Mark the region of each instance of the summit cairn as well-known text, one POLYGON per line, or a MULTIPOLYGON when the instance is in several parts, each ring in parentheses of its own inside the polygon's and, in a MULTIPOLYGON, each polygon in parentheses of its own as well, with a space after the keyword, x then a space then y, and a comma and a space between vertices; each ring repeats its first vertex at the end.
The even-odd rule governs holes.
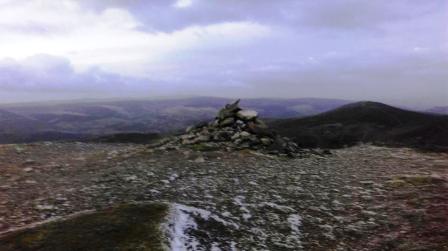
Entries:
POLYGON ((258 113, 253 110, 242 109, 239 105, 240 99, 233 103, 225 105, 218 113, 215 119, 207 123, 201 123, 195 126, 191 126, 187 128, 185 134, 176 137, 163 146, 166 148, 176 148, 180 146, 187 146, 195 149, 202 150, 225 149, 229 151, 236 150, 250 149, 265 152, 271 154, 285 154, 289 156, 293 156, 300 152, 298 146, 293 142, 287 138, 279 136, 275 132, 271 131, 265 123, 258 118, 258 113))

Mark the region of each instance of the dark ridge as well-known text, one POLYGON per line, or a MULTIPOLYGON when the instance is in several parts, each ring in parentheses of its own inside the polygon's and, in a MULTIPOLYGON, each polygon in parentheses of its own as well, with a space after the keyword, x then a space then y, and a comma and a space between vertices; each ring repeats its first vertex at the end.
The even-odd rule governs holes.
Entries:
POLYGON ((53 131, 42 131, 44 132, 28 133, 0 133, 0 144, 7 144, 28 143, 48 141, 82 141, 88 139, 92 137, 91 135, 78 134, 74 133, 68 133, 53 131))
POLYGON ((443 114, 448 115, 448 106, 436 106, 438 107, 434 107, 430 109, 426 110, 426 112, 439 114, 443 114))
POLYGON ((89 140, 89 142, 110 143, 126 143, 145 144, 151 143, 155 140, 160 138, 160 135, 156 133, 117 133, 119 134, 114 134, 100 137, 89 140))
POLYGON ((372 102, 366 101, 349 104, 328 112, 313 116, 303 118, 279 120, 272 122, 272 127, 281 134, 290 137, 298 144, 303 147, 313 147, 336 148, 353 145, 360 142, 413 147, 417 148, 432 149, 446 149, 448 145, 448 116, 423 113, 405 110, 377 102, 372 102))
POLYGON ((427 122, 431 117, 430 115, 418 112, 405 110, 381 103, 368 101, 363 101, 349 104, 333 110, 315 116, 303 118, 303 120, 310 124, 323 123, 371 123, 388 127, 427 122))

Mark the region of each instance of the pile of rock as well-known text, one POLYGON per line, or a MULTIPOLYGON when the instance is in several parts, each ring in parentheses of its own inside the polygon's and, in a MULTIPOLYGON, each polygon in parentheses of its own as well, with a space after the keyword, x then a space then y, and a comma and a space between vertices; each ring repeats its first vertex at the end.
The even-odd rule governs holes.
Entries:
POLYGON ((217 116, 213 121, 206 123, 202 123, 195 126, 188 127, 185 134, 178 136, 167 144, 173 147, 179 145, 186 146, 184 145, 195 147, 199 149, 210 149, 217 148, 231 150, 252 149, 265 151, 272 154, 282 154, 293 155, 299 151, 297 145, 285 137, 281 137, 274 132, 270 130, 264 122, 258 118, 258 113, 253 110, 240 109, 239 100, 231 104, 227 104, 224 108, 220 110, 217 116))

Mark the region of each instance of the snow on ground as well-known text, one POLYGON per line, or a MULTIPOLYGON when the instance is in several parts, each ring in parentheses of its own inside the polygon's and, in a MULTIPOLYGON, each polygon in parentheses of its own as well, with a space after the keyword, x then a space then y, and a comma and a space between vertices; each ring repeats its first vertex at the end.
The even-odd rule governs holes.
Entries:
POLYGON ((191 214, 196 213, 202 214, 208 216, 207 212, 203 212, 202 210, 195 208, 186 206, 179 204, 173 204, 171 208, 170 217, 168 225, 168 231, 170 242, 171 251, 201 250, 197 248, 199 243, 195 237, 189 235, 187 232, 190 229, 196 229, 197 225, 191 214))
MULTIPOLYGON (((169 220, 166 230, 168 234, 170 245, 172 251, 194 251, 211 250, 215 251, 226 250, 238 250, 238 244, 232 236, 222 236, 223 232, 231 231, 238 231, 247 227, 256 237, 260 242, 265 243, 269 236, 276 233, 268 233, 264 232, 269 230, 264 228, 254 227, 252 221, 247 221, 252 217, 250 208, 262 212, 264 211, 267 217, 274 216, 273 212, 266 211, 265 207, 277 210, 281 214, 276 216, 277 221, 283 218, 283 223, 290 227, 290 233, 285 237, 289 240, 280 241, 277 245, 284 245, 285 248, 301 248, 301 244, 300 239, 301 235, 300 228, 302 224, 302 219, 296 210, 288 206, 279 205, 272 202, 264 202, 257 204, 245 203, 245 196, 237 196, 233 198, 233 204, 236 205, 241 214, 240 222, 237 223, 232 220, 239 219, 232 216, 229 212, 225 212, 219 215, 210 211, 194 207, 176 203, 172 204, 169 220)), ((263 215, 258 215, 258 222, 263 219, 259 217, 263 215)), ((280 220, 279 224, 282 224, 280 220)))
MULTIPOLYGON (((228 228, 238 229, 239 227, 236 223, 228 221, 209 211, 202 209, 175 203, 172 204, 167 229, 170 245, 172 251, 196 251, 209 250, 200 243, 200 241, 191 232, 198 229, 198 224, 196 219, 198 218, 205 221, 212 221, 217 222, 228 228)), ((211 250, 220 251, 219 243, 212 243, 211 250)), ((232 242, 230 246, 235 246, 236 244, 232 242)))
POLYGON ((302 223, 300 222, 302 221, 301 217, 297 214, 291 214, 288 218, 288 222, 290 223, 290 227, 293 233, 296 234, 300 234, 300 232, 299 227, 300 227, 302 223))
POLYGON ((243 219, 246 221, 253 217, 252 216, 249 209, 247 207, 248 204, 247 204, 242 201, 246 198, 243 196, 236 196, 234 199, 234 204, 235 204, 241 207, 240 208, 241 212, 243 212, 243 219))

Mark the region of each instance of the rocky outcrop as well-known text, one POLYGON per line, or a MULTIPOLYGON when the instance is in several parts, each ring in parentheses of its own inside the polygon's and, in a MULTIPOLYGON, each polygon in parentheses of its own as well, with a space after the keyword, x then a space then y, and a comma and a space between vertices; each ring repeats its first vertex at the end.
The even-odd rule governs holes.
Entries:
POLYGON ((235 102, 227 105, 219 111, 215 119, 207 123, 201 123, 195 126, 188 127, 185 134, 178 136, 163 146, 167 147, 190 146, 205 150, 208 149, 217 149, 236 150, 247 149, 258 150, 273 154, 285 154, 291 156, 300 151, 296 144, 287 138, 280 136, 273 131, 269 129, 267 125, 260 119, 256 111, 247 109, 242 109, 239 105, 239 99, 235 102))

